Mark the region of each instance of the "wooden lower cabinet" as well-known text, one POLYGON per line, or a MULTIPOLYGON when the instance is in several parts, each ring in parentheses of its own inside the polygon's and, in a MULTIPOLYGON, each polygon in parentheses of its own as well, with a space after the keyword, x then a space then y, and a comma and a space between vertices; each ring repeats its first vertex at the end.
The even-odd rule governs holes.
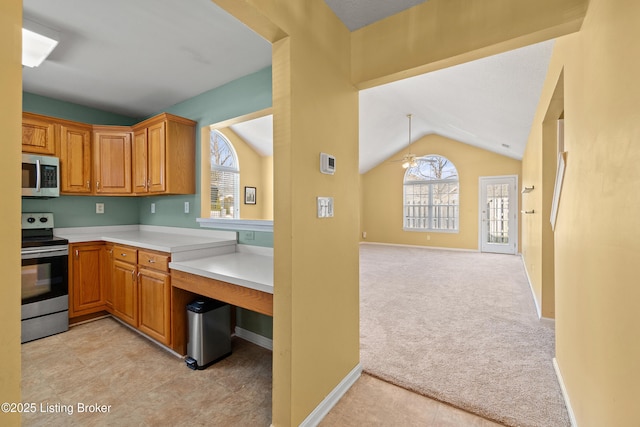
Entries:
POLYGON ((136 265, 121 261, 117 259, 113 263, 112 279, 113 303, 113 314, 122 320, 137 328, 138 326, 138 302, 137 269, 136 265))
POLYGON ((133 247, 101 242, 70 244, 69 271, 70 318, 106 311, 162 344, 171 346, 171 282, 168 265, 171 256, 167 253, 144 250, 133 247))
POLYGON ((139 322, 138 326, 139 330, 165 345, 170 345, 170 331, 171 327, 170 316, 171 312, 170 307, 170 278, 168 273, 162 272, 140 267, 138 272, 139 312, 139 322))
POLYGON ((87 244, 70 244, 69 271, 70 318, 81 316, 98 312, 105 309, 105 292, 102 279, 105 272, 105 246, 101 243, 91 243, 87 244))

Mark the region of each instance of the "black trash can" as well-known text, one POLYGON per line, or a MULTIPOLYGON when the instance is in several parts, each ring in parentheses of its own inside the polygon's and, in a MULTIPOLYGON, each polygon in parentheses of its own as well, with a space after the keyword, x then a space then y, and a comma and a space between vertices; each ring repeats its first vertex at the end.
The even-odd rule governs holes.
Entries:
POLYGON ((191 369, 204 369, 208 366, 230 355, 231 351, 230 328, 230 306, 226 303, 212 299, 202 298, 193 301, 186 306, 188 321, 188 339, 186 364, 191 369))

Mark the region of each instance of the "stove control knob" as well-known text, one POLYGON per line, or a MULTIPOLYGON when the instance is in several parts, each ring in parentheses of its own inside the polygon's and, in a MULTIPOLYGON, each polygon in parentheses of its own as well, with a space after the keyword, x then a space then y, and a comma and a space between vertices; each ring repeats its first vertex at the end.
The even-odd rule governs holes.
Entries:
POLYGON ((33 223, 37 220, 34 219, 36 218, 31 217, 27 218, 27 222, 32 224, 33 223))
POLYGON ((39 219, 41 223, 45 223, 48 222, 48 218, 46 217, 40 217, 39 219))

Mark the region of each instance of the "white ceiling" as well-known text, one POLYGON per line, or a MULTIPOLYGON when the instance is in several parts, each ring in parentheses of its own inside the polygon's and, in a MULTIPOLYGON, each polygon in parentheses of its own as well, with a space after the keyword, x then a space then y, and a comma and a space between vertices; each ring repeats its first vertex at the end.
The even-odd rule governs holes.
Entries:
MULTIPOLYGON (((209 0, 192 0, 188 3, 178 0, 82 0, 23 0, 24 17, 58 31, 61 43, 39 68, 23 68, 23 86, 25 91, 134 117, 145 117, 194 96, 271 65, 271 48, 269 44, 209 0)), ((360 92, 360 171, 365 172, 395 153, 408 149, 408 112, 413 114, 413 140, 430 133, 435 133, 516 158, 521 158, 539 98, 552 48, 552 41, 540 44, 360 92)), ((353 30, 425 1, 421 0, 325 0, 347 27, 353 30)), ((269 116, 244 125, 233 125, 233 129, 264 155, 272 154, 272 124, 269 116)))
POLYGON ((26 91, 134 117, 145 117, 194 96, 269 66, 271 62, 271 45, 209 0, 191 0, 187 2, 176 0, 23 0, 24 17, 58 31, 60 35, 59 44, 48 59, 38 68, 23 68, 23 86, 26 91))

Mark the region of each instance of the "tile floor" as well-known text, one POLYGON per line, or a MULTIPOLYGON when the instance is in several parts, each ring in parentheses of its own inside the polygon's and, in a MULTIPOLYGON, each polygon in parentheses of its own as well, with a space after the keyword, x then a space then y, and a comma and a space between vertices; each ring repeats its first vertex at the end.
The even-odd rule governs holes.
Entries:
MULTIPOLYGON (((48 413, 23 414, 23 426, 242 426, 269 426, 271 421, 271 352, 235 337, 232 342, 232 355, 202 371, 189 370, 183 361, 111 318, 107 318, 72 327, 68 332, 22 345, 22 402, 35 402, 38 409, 49 409, 48 413), (86 412, 95 405, 111 405, 106 413, 86 412), (87 404, 85 412, 78 412, 78 403, 87 404)), ((390 426, 487 427, 499 425, 368 376, 364 374, 324 419, 320 426, 390 426)))

